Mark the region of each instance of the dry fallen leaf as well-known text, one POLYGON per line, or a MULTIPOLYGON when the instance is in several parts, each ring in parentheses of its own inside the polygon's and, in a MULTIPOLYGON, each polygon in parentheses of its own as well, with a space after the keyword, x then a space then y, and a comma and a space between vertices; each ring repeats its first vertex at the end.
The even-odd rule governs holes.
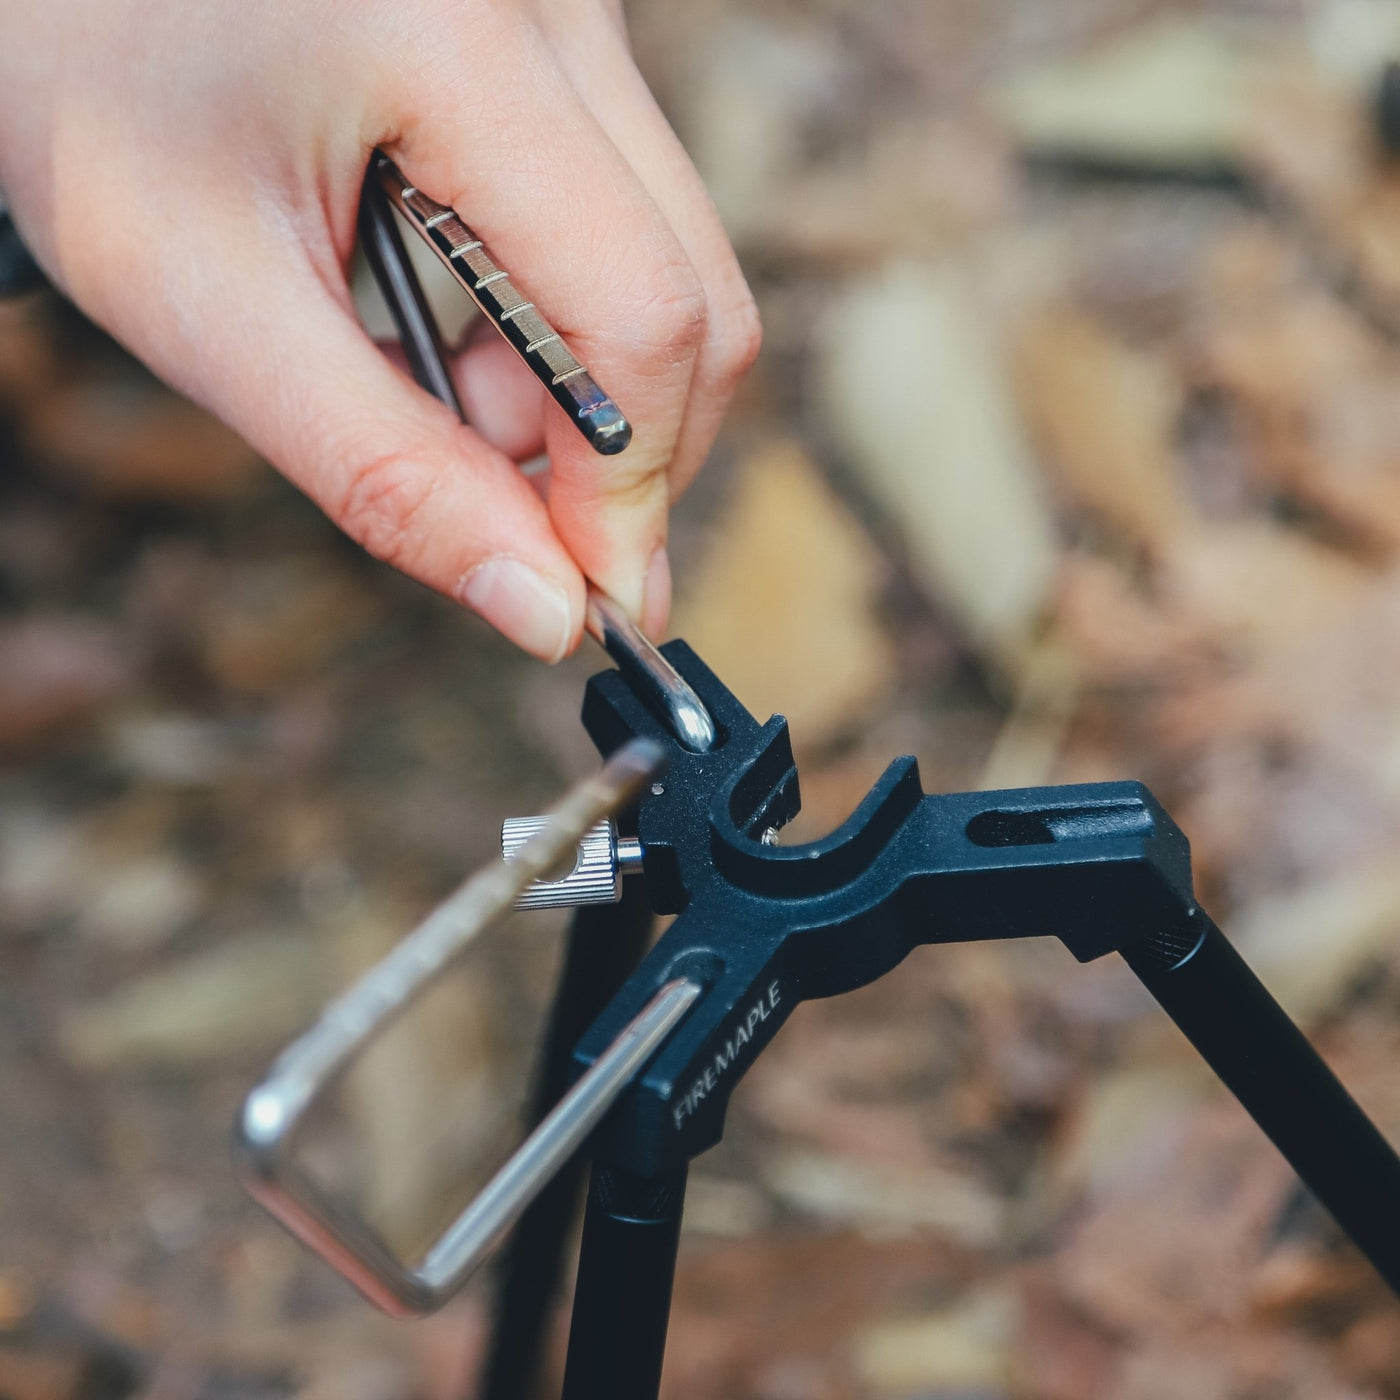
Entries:
POLYGON ((926 1164, 914 1170, 878 1166, 788 1149, 765 1162, 761 1168, 764 1184, 784 1204, 835 1227, 934 1232, 963 1246, 989 1248, 1004 1237, 1007 1213, 1004 1204, 971 1175, 926 1164))
POLYGON ((1323 62, 1295 58, 1273 64, 1252 87, 1242 126, 1241 162, 1308 233, 1323 264, 1351 286, 1354 296, 1393 331, 1400 323, 1400 232, 1395 221, 1400 199, 1400 180, 1381 152, 1374 131, 1374 102, 1384 60, 1394 57, 1397 28, 1392 6, 1360 0, 1341 0, 1331 6, 1334 30, 1351 32, 1350 43, 1368 49, 1362 71, 1338 83, 1323 62))
POLYGON ((1328 516, 1351 537, 1387 554, 1400 547, 1400 416, 1394 386, 1400 376, 1400 354, 1364 317, 1309 274, 1294 245, 1257 225, 1222 239, 1206 264, 1207 297, 1202 306, 1197 370, 1203 382, 1222 390, 1241 414, 1252 470, 1267 483, 1328 516))
POLYGON ((766 190, 759 222, 748 233, 790 257, 823 259, 853 268, 896 255, 927 256, 929 248, 952 243, 995 225, 1016 195, 1014 157, 1003 137, 985 123, 931 122, 922 111, 905 126, 877 133, 871 144, 841 162, 826 161, 787 177, 766 190))
POLYGON ((220 682, 235 690, 265 691, 285 684, 289 679, 321 672, 340 646, 367 628, 380 615, 381 604, 351 576, 318 559, 285 557, 241 571, 209 600, 204 639, 206 662, 220 682))
POLYGON ((1054 1193, 1064 1198, 1083 1191, 1093 1198, 1121 1190, 1124 1180, 1152 1165, 1153 1159, 1179 1136, 1183 1122, 1213 1091, 1210 1071, 1197 1061, 1174 1066, 1153 1061, 1144 1065, 1131 1065, 1095 1078, 1062 1133, 1050 1171, 1054 1193))
POLYGON ((1365 777, 1356 799, 1391 803, 1400 793, 1400 719, 1395 700, 1400 681, 1400 575, 1393 572, 1362 588, 1339 558, 1296 554, 1289 567, 1290 548, 1279 554, 1267 547, 1264 569, 1240 579, 1241 597, 1218 602, 1257 612, 1255 639, 1270 642, 1248 669, 1178 696, 1166 716, 1168 730, 1178 743, 1227 742, 1245 737, 1260 741, 1280 741, 1318 755, 1353 782, 1365 777), (1272 595, 1265 586, 1272 573, 1278 586, 1272 595))
POLYGON ((1333 1013, 1356 979, 1382 956, 1400 944, 1400 870, 1392 860, 1379 865, 1346 870, 1303 886, 1269 893, 1234 911, 1230 923, 1231 937, 1286 1011, 1307 1028, 1333 1013))
POLYGON ((1013 670, 1045 615, 1060 554, 1056 530, 1017 413, 1000 349, 969 287, 969 269, 952 263, 935 266, 906 263, 887 267, 849 286, 822 322, 818 343, 817 404, 860 482, 901 535, 916 575, 992 658, 1013 670))
POLYGON ((69 387, 55 389, 38 402, 26 422, 26 444, 33 453, 92 494, 110 500, 198 501, 228 499, 261 480, 267 469, 243 440, 211 415, 156 382, 129 373, 106 380, 81 381, 69 387))
POLYGON ((1001 1394, 1015 1387, 1015 1342, 1019 1319, 1018 1299, 1010 1292, 981 1292, 949 1308, 921 1316, 887 1320, 865 1329, 853 1339, 854 1368, 859 1378, 876 1396, 906 1396, 918 1394, 1001 1394))
POLYGON ((1206 1322, 1239 1319, 1248 1307, 1252 1269, 1269 1248, 1278 1216, 1295 1187, 1296 1178, 1273 1146, 1234 1103, 1218 1103, 1164 1132, 1156 1147, 1105 1187, 1059 1252, 1054 1266, 1062 1294, 1109 1327, 1146 1337, 1172 1332, 1184 1335, 1206 1322))
POLYGON ((1156 585, 1162 606, 1245 658, 1293 649, 1306 637, 1320 635, 1352 614, 1369 596, 1374 576, 1342 551, 1315 543, 1306 534, 1254 519, 1240 522, 1202 524, 1179 537, 1163 563, 1156 585))
POLYGON ((1239 164, 1241 137, 1256 65, 1225 29, 1205 16, 1151 21, 1057 64, 1038 64, 1004 82, 994 96, 994 105, 1020 146, 1033 153, 1153 171, 1219 172, 1239 164))
POLYGON ((731 236, 742 242, 780 216, 786 181, 803 162, 805 123, 840 83, 847 58, 834 27, 816 22, 780 26, 762 13, 747 7, 709 18, 687 48, 691 66, 680 123, 688 146, 731 236))
POLYGON ((1026 328, 1020 349, 1022 398, 1047 460, 1070 497, 1090 513, 1098 516, 1137 546, 1155 554, 1181 531, 1191 513, 1181 490, 1173 438, 1185 391, 1176 372, 1162 359, 1127 345, 1080 312, 1062 307, 1043 314, 1026 328))
POLYGON ((715 524, 699 567, 689 576, 677 607, 675 626, 748 708, 762 719, 775 712, 787 715, 797 746, 811 748, 856 725, 893 683, 894 660, 890 641, 874 614, 875 596, 886 572, 877 549, 797 445, 783 442, 760 451, 741 464, 731 498, 715 524))
POLYGON ((1166 679, 1202 665, 1211 655, 1210 643, 1191 618, 1167 611, 1126 569, 1110 559, 1077 552, 1066 559, 1059 589, 1055 635, 1072 653, 1084 679, 1106 685, 1166 679))
POLYGON ((26 749, 64 734, 88 720, 132 684, 134 665, 121 637, 113 628, 95 620, 68 615, 30 615, 21 620, 0 624, 0 751, 26 749))
POLYGON ((894 1314, 908 1315, 913 1304, 955 1296, 967 1288, 969 1271, 959 1255, 926 1236, 907 1240, 827 1230, 818 1235, 785 1230, 741 1240, 684 1240, 675 1296, 676 1311, 666 1349, 665 1385, 670 1393, 691 1400, 730 1400, 739 1395, 788 1400, 852 1400, 870 1393, 851 1372, 857 1352, 852 1340, 866 1327, 894 1314))
POLYGON ((187 1069, 249 1054, 270 1052, 304 1026, 314 1014, 325 991, 311 948, 301 939, 281 934, 240 938, 184 958, 122 984, 105 997, 68 1010, 61 1018, 58 1039, 67 1060, 90 1071, 137 1067, 187 1069))

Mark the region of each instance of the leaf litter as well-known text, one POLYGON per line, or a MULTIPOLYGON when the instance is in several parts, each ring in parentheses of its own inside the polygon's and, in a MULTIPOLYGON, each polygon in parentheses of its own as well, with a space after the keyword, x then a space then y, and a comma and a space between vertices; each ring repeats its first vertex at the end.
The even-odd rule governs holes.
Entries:
MULTIPOLYGON (((1372 103, 1393 6, 1333 0, 1298 11, 1206 4, 1184 19, 1126 0, 1002 13, 986 6, 712 4, 632 6, 637 54, 715 187, 768 320, 769 344, 702 481, 675 517, 679 628, 756 709, 788 712, 803 765, 807 836, 838 824, 896 752, 918 754, 926 788, 1142 777, 1191 834, 1203 896, 1386 1130, 1400 1134, 1400 608, 1400 235, 1394 170, 1373 134, 1372 103)), ((0 1075, 0 1390, 26 1400, 162 1395, 462 1397, 486 1331, 479 1288, 430 1323, 380 1321, 239 1196, 226 1165, 227 1124, 257 1065, 339 985, 493 847, 498 818, 531 810, 593 760, 568 715, 592 656, 541 675, 474 621, 362 558, 217 426, 149 381, 97 332, 40 297, 0 317, 0 429, 7 465, 0 547, 0 1075)), ((1121 968, 1030 943, 922 950, 875 987, 799 1010, 735 1096, 727 1142, 695 1167, 664 1389, 675 1400, 981 1396, 985 1400, 1387 1400, 1400 1394, 1400 1324, 1393 1301, 1121 968)), ((421 1239, 508 1136, 558 949, 559 923, 514 924, 347 1098, 331 1154, 409 1239, 421 1239)))

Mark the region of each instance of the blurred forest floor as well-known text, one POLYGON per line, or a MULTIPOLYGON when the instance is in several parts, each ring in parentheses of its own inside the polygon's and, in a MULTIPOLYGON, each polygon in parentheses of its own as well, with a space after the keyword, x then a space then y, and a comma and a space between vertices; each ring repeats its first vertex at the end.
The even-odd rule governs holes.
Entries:
MULTIPOLYGON (((1136 777, 1150 784, 1192 837, 1202 898, 1386 1131, 1400 1138, 1400 176, 1377 133, 1381 64, 1400 52, 1397 0, 1166 5, 1137 0, 633 4, 637 56, 710 184, 760 298, 767 343, 705 476, 676 513, 677 631, 755 711, 790 716, 812 836, 842 820, 893 755, 916 753, 928 791, 1136 777)), ((500 818, 532 811, 594 762, 575 713, 594 653, 546 671, 468 617, 365 558, 235 438, 158 385, 69 308, 43 296, 0 308, 0 1388, 7 1400, 461 1399, 482 1334, 479 1290, 424 1324, 381 1320, 240 1196, 226 1158, 234 1107, 270 1055, 494 846, 500 818)), ((694 1168, 665 1383, 674 1400, 1167 1400, 1400 1397, 1400 1318, 1393 1301, 1115 959, 1080 967, 1057 944, 928 948, 863 993, 801 1007, 735 1095, 728 1140, 694 1168)), ((422 1239, 507 1139, 562 925, 547 918, 510 924, 352 1084, 325 1157, 402 1240, 422 1239)))

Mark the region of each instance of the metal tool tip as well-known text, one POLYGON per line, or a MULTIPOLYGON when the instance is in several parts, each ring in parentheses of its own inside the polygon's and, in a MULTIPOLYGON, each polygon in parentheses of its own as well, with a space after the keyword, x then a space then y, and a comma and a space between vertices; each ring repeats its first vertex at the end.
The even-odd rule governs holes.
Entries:
POLYGON ((632 436, 631 424, 610 401, 605 405, 580 416, 591 445, 601 455, 614 455, 623 451, 630 443, 632 436))
POLYGON ((697 704, 678 704, 672 715, 681 739, 685 746, 695 752, 706 753, 715 745, 717 735, 713 722, 702 706, 697 704))

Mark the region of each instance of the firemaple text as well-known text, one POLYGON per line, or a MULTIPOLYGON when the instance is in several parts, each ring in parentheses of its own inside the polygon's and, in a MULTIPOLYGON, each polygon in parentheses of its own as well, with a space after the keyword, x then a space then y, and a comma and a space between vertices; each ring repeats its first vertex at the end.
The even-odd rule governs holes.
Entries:
POLYGON ((680 1101, 672 1106, 674 1125, 679 1130, 687 1118, 694 1115, 700 1103, 712 1092, 743 1046, 751 1040, 755 1030, 780 1004, 780 985, 775 979, 768 987, 765 995, 752 1005, 742 1021, 714 1055, 703 1071, 680 1101))

